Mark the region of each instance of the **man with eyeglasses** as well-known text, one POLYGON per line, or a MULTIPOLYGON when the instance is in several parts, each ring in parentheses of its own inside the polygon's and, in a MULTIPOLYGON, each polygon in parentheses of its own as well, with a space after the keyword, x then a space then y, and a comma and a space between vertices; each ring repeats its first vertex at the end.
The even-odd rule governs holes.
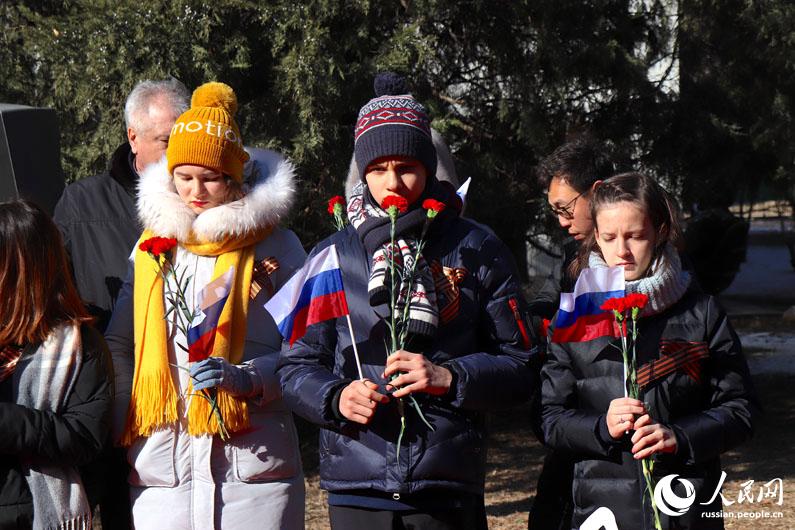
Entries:
POLYGON ((561 145, 541 161, 537 169, 537 177, 542 189, 547 189, 547 199, 551 213, 568 235, 564 242, 559 277, 552 273, 531 303, 531 311, 535 315, 550 320, 558 308, 560 293, 571 291, 576 278, 572 278, 567 270, 576 257, 581 242, 590 235, 593 229, 593 222, 590 216, 590 200, 591 192, 598 183, 615 173, 614 165, 604 145, 588 135, 583 135, 561 145))
MULTIPOLYGON (((538 165, 537 176, 542 188, 547 190, 547 199, 551 212, 568 235, 563 244, 559 275, 551 274, 541 289, 530 303, 531 314, 538 318, 551 319, 559 307, 560 292, 572 292, 576 278, 571 277, 569 269, 579 250, 580 242, 590 235, 593 230, 593 222, 590 215, 590 197, 595 185, 615 173, 614 165, 604 145, 587 135, 583 135, 558 147, 538 165)), ((547 453, 537 486, 535 499, 529 515, 528 530, 542 530, 569 529, 573 507, 571 496, 573 461, 566 453, 551 450, 547 453)), ((540 410, 537 402, 533 412, 540 420, 540 410)))

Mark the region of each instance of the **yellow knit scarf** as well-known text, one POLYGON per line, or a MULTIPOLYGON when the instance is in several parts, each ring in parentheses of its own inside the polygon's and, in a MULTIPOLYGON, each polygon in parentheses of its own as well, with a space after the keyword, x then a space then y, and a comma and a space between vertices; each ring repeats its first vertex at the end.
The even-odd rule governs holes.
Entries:
MULTIPOLYGON (((126 426, 120 443, 128 447, 138 436, 150 436, 153 431, 167 427, 178 421, 178 406, 180 399, 176 391, 168 361, 168 340, 165 317, 164 284, 156 263, 149 254, 139 249, 137 243, 134 260, 134 310, 135 368, 131 398, 126 426)), ((235 365, 241 362, 245 343, 248 305, 254 259, 254 245, 270 234, 272 227, 267 227, 237 238, 230 238, 217 242, 200 242, 192 238, 180 244, 187 250, 200 256, 217 256, 213 274, 214 279, 234 267, 235 274, 230 293, 220 317, 212 355, 222 357, 235 365)), ((220 432, 219 425, 206 399, 193 395, 192 383, 189 387, 188 431, 191 435, 216 434, 220 432)), ((232 396, 219 388, 216 400, 229 433, 245 429, 250 425, 246 400, 232 396)), ((139 243, 155 235, 147 229, 142 235, 139 243)))

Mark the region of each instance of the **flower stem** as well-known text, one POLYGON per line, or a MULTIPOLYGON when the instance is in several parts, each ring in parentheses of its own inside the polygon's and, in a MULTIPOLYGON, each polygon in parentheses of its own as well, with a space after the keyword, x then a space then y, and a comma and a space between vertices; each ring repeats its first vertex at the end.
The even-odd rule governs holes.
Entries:
POLYGON ((652 474, 651 466, 647 458, 641 460, 643 473, 646 484, 646 492, 649 497, 653 513, 655 529, 658 530, 662 530, 662 527, 659 512, 654 497, 654 481, 652 474))

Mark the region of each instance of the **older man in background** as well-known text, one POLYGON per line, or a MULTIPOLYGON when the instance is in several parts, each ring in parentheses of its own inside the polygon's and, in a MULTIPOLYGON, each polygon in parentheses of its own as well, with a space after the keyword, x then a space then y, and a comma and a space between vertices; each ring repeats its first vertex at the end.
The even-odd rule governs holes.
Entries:
POLYGON ((128 141, 117 148, 111 158, 108 171, 84 179, 67 186, 55 209, 54 219, 61 231, 70 257, 77 288, 83 300, 97 319, 96 325, 101 332, 106 327, 127 269, 127 258, 140 233, 135 204, 138 175, 150 164, 160 159, 165 153, 171 128, 176 119, 188 106, 189 93, 184 85, 175 79, 160 81, 144 80, 135 86, 127 98, 124 111, 128 141))

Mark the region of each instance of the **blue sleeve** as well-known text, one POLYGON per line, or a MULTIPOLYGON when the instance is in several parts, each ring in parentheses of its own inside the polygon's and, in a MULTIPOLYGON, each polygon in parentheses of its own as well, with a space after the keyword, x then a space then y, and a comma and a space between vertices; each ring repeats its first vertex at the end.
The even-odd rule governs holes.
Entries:
POLYGON ((485 410, 511 407, 530 398, 538 383, 537 361, 539 348, 518 282, 516 268, 508 249, 496 238, 490 236, 485 238, 478 251, 481 261, 478 277, 478 296, 480 311, 478 316, 479 336, 484 338, 478 352, 452 359, 444 365, 455 372, 456 387, 452 395, 452 405, 466 409, 485 410))

